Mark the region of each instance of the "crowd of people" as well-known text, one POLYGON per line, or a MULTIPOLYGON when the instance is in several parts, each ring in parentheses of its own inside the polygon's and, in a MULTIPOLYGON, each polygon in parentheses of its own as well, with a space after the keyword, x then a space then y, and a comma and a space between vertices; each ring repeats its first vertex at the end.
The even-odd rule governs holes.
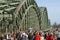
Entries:
POLYGON ((0 34, 0 40, 60 40, 60 32, 58 31, 53 31, 55 32, 49 31, 31 31, 33 32, 27 31, 17 31, 17 32, 5 33, 0 34))

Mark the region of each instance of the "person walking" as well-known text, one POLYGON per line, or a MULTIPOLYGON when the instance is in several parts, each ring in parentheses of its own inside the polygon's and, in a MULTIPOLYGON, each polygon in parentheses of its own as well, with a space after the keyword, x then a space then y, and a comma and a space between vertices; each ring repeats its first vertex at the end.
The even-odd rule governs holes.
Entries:
POLYGON ((21 40, 28 40, 28 35, 24 32, 23 31, 21 40))
POLYGON ((28 34, 28 38, 29 40, 33 40, 33 33, 31 32, 28 34))
POLYGON ((59 30, 57 40, 60 40, 60 32, 59 30))
POLYGON ((41 40, 44 40, 44 33, 42 31, 41 36, 41 40))
POLYGON ((17 32, 16 35, 17 40, 21 40, 21 33, 19 32, 17 32))
POLYGON ((34 40, 41 40, 41 35, 40 37, 39 33, 38 31, 35 35, 34 40))
POLYGON ((49 40, 49 34, 50 33, 46 32, 46 40, 49 40))

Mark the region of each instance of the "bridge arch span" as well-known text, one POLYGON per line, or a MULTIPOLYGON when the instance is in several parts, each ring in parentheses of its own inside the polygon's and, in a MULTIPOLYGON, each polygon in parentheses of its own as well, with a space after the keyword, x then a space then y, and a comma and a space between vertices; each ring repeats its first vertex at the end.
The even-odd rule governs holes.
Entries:
MULTIPOLYGON (((38 17, 39 14, 37 9, 35 5, 30 5, 26 10, 22 19, 21 24, 20 22, 20 27, 19 28, 23 27, 22 26, 23 20, 24 22, 25 16, 29 13, 27 13, 31 7, 32 8, 36 11, 36 14, 39 22, 39 15, 38 17)), ((39 28, 39 27, 38 26, 38 28, 39 28)))

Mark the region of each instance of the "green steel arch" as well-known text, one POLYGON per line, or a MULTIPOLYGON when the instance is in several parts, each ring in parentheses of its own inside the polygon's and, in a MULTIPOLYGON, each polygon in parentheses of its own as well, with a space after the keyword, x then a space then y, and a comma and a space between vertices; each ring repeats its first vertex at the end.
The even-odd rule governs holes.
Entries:
POLYGON ((50 22, 48 18, 47 8, 45 7, 40 7, 41 19, 41 28, 42 30, 46 30, 50 28, 50 22))
POLYGON ((25 31, 26 29, 24 29, 25 27, 28 27, 26 25, 30 26, 29 24, 26 24, 26 22, 31 24, 32 23, 32 25, 31 26, 33 27, 33 25, 35 26, 34 28, 36 29, 37 28, 39 29, 42 26, 40 25, 41 24, 41 20, 40 20, 41 17, 40 17, 40 10, 36 3, 35 0, 6 0, 7 1, 3 0, 2 2, 0 2, 0 29, 2 29, 0 31, 3 30, 3 31, 7 31, 8 30, 8 31, 16 30, 19 29, 20 30, 20 29, 24 29, 25 31), (27 19, 30 19, 30 20, 27 20, 27 19), (36 25, 34 25, 34 22, 36 25), (32 18, 30 18, 32 16, 32 18), (26 16, 29 15, 29 16, 26 16), (31 11, 33 11, 31 12, 31 11), (35 21, 37 21, 35 22, 35 21), (23 25, 25 25, 23 26, 23 25), (39 26, 37 27, 37 26, 39 26), (34 19, 34 20, 33 20, 34 19), (32 21, 31 21, 32 20, 32 21), (30 22, 31 21, 31 22, 30 22), (23 28, 22 28, 23 27, 23 28))
MULTIPOLYGON (((34 8, 36 12, 37 18, 38 18, 38 12, 36 8, 36 6, 32 5, 30 5, 26 10, 22 20, 20 24, 20 28, 24 20, 26 15, 27 15, 27 11, 28 12, 30 8, 34 8)), ((36 20, 38 21, 40 20, 36 20)), ((38 26, 38 28, 39 28, 39 27, 38 26)))
MULTIPOLYGON (((23 23, 23 21, 25 19, 25 15, 27 15, 27 12, 29 11, 30 8, 34 8, 35 11, 36 11, 37 17, 38 18, 39 24, 40 25, 40 20, 39 19, 40 19, 40 11, 36 3, 35 2, 34 0, 32 1, 32 0, 29 0, 30 2, 28 2, 28 0, 24 0, 22 3, 22 4, 19 4, 19 6, 17 7, 17 9, 15 10, 15 12, 14 12, 14 23, 13 24, 14 24, 14 27, 16 25, 16 19, 18 16, 20 14, 20 16, 22 16, 22 19, 20 20, 21 22, 19 23, 19 27, 18 27, 19 29, 23 29, 21 28, 21 25, 23 25, 22 23, 23 23), (24 9, 24 6, 25 6, 25 9, 24 9), (23 9, 24 9, 24 12, 23 12, 23 9), (21 14, 23 14, 21 15, 21 14), (26 11, 25 11, 26 10, 26 11), (19 13, 20 12, 20 13, 19 13)), ((39 27, 38 28, 39 28, 39 27)))

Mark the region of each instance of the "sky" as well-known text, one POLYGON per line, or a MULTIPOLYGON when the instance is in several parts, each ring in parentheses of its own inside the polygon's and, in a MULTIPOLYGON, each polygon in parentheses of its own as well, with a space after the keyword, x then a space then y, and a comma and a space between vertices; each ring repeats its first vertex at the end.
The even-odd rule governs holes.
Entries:
POLYGON ((47 8, 48 13, 48 17, 50 20, 52 26, 54 23, 60 24, 60 0, 36 0, 36 2, 39 7, 43 6, 47 8))

